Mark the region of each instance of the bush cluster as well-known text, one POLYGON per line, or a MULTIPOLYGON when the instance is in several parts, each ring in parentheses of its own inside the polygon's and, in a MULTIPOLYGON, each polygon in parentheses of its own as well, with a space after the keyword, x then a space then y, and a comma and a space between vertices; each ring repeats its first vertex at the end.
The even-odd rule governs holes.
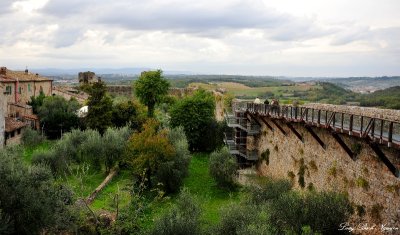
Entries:
POLYGON ((224 187, 230 188, 235 186, 235 176, 238 166, 236 159, 231 155, 228 149, 225 147, 221 149, 213 152, 210 156, 209 170, 211 175, 216 181, 219 186, 224 187))
POLYGON ((30 128, 26 128, 23 133, 21 138, 22 142, 25 146, 33 146, 37 145, 42 142, 45 138, 37 131, 30 128))
POLYGON ((153 229, 148 233, 154 235, 185 235, 190 234, 194 235, 201 234, 200 225, 200 220, 201 210, 199 205, 193 197, 188 191, 184 189, 180 194, 176 202, 175 206, 162 215, 156 220, 153 229))
POLYGON ((63 135, 63 136, 50 151, 38 151, 33 154, 32 161, 35 164, 39 164, 43 163, 49 165, 53 173, 53 174, 68 173, 68 167, 71 162, 74 162, 79 164, 85 162, 90 164, 93 169, 100 170, 104 164, 107 172, 114 166, 117 161, 121 159, 124 152, 126 140, 127 140, 131 131, 127 126, 123 128, 108 128, 102 137, 98 131, 90 130, 80 131, 82 130, 73 130, 70 132, 63 135))
POLYGON ((288 181, 267 179, 259 184, 248 187, 249 199, 239 204, 233 204, 221 211, 221 222, 215 227, 214 234, 321 234, 340 234, 339 227, 342 222, 347 221, 352 212, 352 208, 348 199, 345 195, 334 192, 319 192, 313 191, 301 193, 291 190, 291 185, 288 181))
POLYGON ((171 130, 165 129, 159 130, 159 123, 153 119, 149 119, 143 126, 142 132, 134 133, 128 142, 126 156, 126 160, 131 166, 137 176, 141 176, 144 171, 145 175, 149 187, 151 188, 157 185, 161 185, 164 190, 168 193, 175 192, 179 189, 182 184, 184 178, 187 174, 190 160, 190 154, 188 150, 188 142, 182 127, 179 127, 171 130))

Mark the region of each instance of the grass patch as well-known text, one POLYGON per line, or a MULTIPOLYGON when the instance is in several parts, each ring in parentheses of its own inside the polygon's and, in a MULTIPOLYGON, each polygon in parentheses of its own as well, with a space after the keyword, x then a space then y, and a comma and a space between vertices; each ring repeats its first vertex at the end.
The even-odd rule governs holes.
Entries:
POLYGON ((130 197, 130 193, 133 181, 132 180, 132 176, 128 170, 121 170, 118 175, 114 177, 110 183, 101 191, 93 202, 91 207, 98 211, 99 209, 106 210, 112 212, 116 212, 116 208, 115 195, 118 194, 119 209, 129 205, 130 197))
MULTIPOLYGON (((220 217, 219 212, 221 208, 234 202, 239 202, 243 194, 241 191, 236 191, 232 192, 218 188, 216 181, 209 174, 209 154, 194 154, 189 165, 189 176, 184 181, 183 187, 186 187, 189 191, 198 201, 202 210, 202 215, 201 219, 206 225, 215 224, 220 221, 220 217)), ((176 200, 177 194, 173 194, 169 198, 159 201, 153 202, 150 208, 146 212, 146 218, 143 224, 143 228, 147 229, 153 226, 154 219, 173 206, 176 200)))
POLYGON ((219 188, 216 182, 209 173, 208 165, 209 163, 209 155, 205 154, 195 154, 192 159, 189 168, 189 176, 185 179, 184 183, 184 187, 188 188, 191 194, 195 195, 199 201, 203 211, 203 219, 208 223, 216 223, 220 221, 219 212, 220 208, 233 202, 238 202, 241 196, 241 192, 239 191, 232 192, 225 190, 219 188))
POLYGON ((27 164, 31 164, 32 158, 33 153, 37 151, 46 150, 50 150, 50 149, 55 143, 54 141, 46 140, 35 146, 33 146, 25 147, 23 153, 23 161, 27 163, 27 164))
POLYGON ((68 185, 74 192, 76 197, 86 198, 98 187, 105 178, 106 174, 102 171, 97 171, 90 169, 88 165, 82 164, 84 165, 78 165, 72 166, 72 174, 70 175, 60 177, 58 180, 68 185))

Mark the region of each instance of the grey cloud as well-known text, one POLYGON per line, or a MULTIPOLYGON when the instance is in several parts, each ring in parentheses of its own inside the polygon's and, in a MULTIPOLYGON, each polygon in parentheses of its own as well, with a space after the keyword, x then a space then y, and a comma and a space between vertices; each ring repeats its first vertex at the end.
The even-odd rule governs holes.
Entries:
POLYGON ((42 13, 50 15, 63 20, 79 18, 77 25, 86 25, 90 24, 112 28, 122 28, 133 31, 146 31, 159 30, 182 34, 190 34, 200 37, 217 38, 221 38, 233 31, 244 29, 258 29, 265 30, 268 38, 277 41, 297 41, 325 35, 330 33, 330 31, 324 30, 316 26, 312 19, 301 18, 281 13, 273 9, 267 8, 261 0, 249 0, 239 1, 233 4, 224 6, 202 3, 194 4, 190 1, 168 1, 149 0, 145 1, 131 0, 120 0, 111 4, 105 0, 88 0, 84 1, 78 0, 52 0, 42 9, 42 13))
POLYGON ((16 1, 10 0, 1 0, 0 3, 0 14, 2 14, 7 13, 12 11, 12 4, 16 1))
POLYGON ((323 29, 317 26, 312 19, 301 19, 292 17, 288 23, 282 25, 278 28, 268 33, 270 39, 278 41, 299 41, 311 39, 325 36, 336 32, 332 29, 323 29))
POLYGON ((112 7, 104 10, 97 18, 97 22, 104 24, 115 25, 134 30, 168 30, 180 32, 195 33, 199 33, 204 30, 223 29, 263 28, 274 27, 287 21, 286 16, 265 8, 260 4, 256 5, 242 2, 238 4, 232 5, 226 8, 213 9, 209 7, 193 6, 190 4, 184 4, 172 3, 167 6, 160 6, 148 4, 141 4, 135 5, 131 4, 121 5, 117 7, 112 7))
POLYGON ((56 31, 53 39, 53 43, 56 48, 68 47, 74 44, 82 33, 82 29, 76 28, 66 27, 62 27, 56 31))
POLYGON ((368 27, 359 27, 355 26, 349 27, 347 26, 346 28, 342 28, 335 36, 331 42, 331 45, 338 46, 344 45, 357 41, 369 38, 372 36, 371 31, 368 27))
POLYGON ((101 4, 106 4, 106 1, 86 0, 85 1, 79 0, 51 0, 39 11, 42 13, 49 15, 51 15, 63 18, 70 16, 82 14, 80 13, 85 12, 90 12, 90 8, 94 8, 92 7, 96 5, 96 3, 101 4))
POLYGON ((52 0, 42 9, 42 13, 61 18, 87 16, 89 22, 105 25, 112 27, 122 27, 131 30, 167 30, 180 33, 186 33, 204 35, 215 35, 217 30, 224 29, 265 28, 272 28, 288 22, 289 16, 266 8, 260 0, 249 0, 223 7, 210 4, 196 5, 186 1, 179 2, 175 1, 163 2, 154 0, 144 1, 133 1, 123 0, 110 4, 106 1, 102 0, 86 0, 88 1, 72 0, 67 1, 61 0, 52 0), (204 33, 204 31, 215 31, 210 33, 204 33))

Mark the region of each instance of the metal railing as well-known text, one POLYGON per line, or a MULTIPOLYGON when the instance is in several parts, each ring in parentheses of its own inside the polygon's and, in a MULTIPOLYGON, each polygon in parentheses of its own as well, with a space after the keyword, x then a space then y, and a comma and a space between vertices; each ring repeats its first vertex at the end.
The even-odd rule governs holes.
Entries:
POLYGON ((240 105, 236 104, 239 110, 243 110, 243 107, 246 106, 245 112, 246 111, 251 113, 278 119, 283 119, 292 122, 301 122, 310 125, 335 130, 335 131, 363 138, 369 138, 374 141, 388 146, 400 148, 400 122, 362 115, 358 115, 341 112, 335 112, 327 110, 299 106, 277 105, 258 104, 252 103, 241 103, 240 105))

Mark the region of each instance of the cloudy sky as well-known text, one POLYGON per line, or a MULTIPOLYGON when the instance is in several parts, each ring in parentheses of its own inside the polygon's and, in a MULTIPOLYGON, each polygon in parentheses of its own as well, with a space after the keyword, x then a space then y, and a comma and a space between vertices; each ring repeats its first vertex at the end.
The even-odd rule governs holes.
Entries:
POLYGON ((60 68, 105 67, 109 68, 138 67, 160 68, 169 71, 186 71, 205 74, 281 75, 294 76, 367 76, 400 75, 400 2, 396 0, 231 0, 52 0, 0 0, 0 64, 13 69, 38 68, 60 68))

